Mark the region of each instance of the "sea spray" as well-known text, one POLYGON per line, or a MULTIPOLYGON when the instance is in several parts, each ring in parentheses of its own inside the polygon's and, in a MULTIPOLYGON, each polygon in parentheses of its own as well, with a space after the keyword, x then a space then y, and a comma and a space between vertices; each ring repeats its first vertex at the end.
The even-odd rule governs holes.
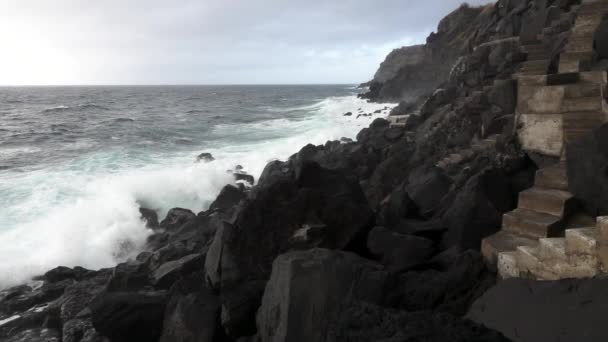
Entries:
MULTIPOLYGON (((161 219, 171 207, 185 207, 197 212, 206 209, 224 185, 235 181, 227 171, 239 164, 244 166, 246 171, 258 178, 267 162, 276 159, 285 159, 308 143, 319 144, 344 137, 353 138, 374 119, 388 113, 384 108, 391 105, 367 103, 350 94, 346 96, 331 96, 315 102, 293 106, 266 106, 261 112, 270 113, 269 118, 261 120, 225 119, 201 129, 200 140, 185 127, 173 132, 175 137, 189 138, 193 144, 173 149, 163 149, 152 140, 142 148, 93 148, 80 156, 64 160, 57 157, 49 159, 48 163, 19 172, 10 169, 0 172, 0 192, 4 195, 0 217, 0 287, 17 284, 58 265, 73 266, 77 265, 93 269, 112 266, 118 262, 134 256, 140 251, 150 233, 141 220, 138 210, 140 206, 157 210, 161 219), (196 156, 201 152, 211 152, 216 160, 210 163, 196 163, 196 156), (372 113, 381 108, 383 113, 368 117, 355 118, 358 113, 372 113), (349 111, 356 114, 350 118, 342 115, 349 111)), ((121 117, 133 117, 133 126, 148 119, 131 113, 120 113, 121 117)), ((83 149, 87 139, 72 141, 83 149)), ((117 139, 128 140, 128 136, 113 132, 117 139)), ((206 115, 218 116, 217 109, 206 115)), ((103 121, 108 122, 106 115, 104 110, 103 121)))

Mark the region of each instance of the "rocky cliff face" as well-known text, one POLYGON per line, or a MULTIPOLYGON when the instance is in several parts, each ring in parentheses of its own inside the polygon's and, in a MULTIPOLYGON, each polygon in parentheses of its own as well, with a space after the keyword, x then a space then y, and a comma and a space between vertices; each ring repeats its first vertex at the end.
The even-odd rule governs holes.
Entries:
POLYGON ((406 47, 394 50, 381 65, 374 78, 370 83, 370 92, 366 97, 376 100, 412 100, 419 96, 427 94, 436 88, 439 84, 448 79, 452 67, 460 56, 469 51, 472 47, 470 42, 479 26, 478 19, 485 9, 463 5, 450 14, 440 22, 437 31, 429 36, 425 45, 406 47))
POLYGON ((556 56, 563 44, 572 19, 564 15, 577 0, 552 1, 544 0, 535 1, 523 0, 501 0, 494 4, 478 7, 463 5, 444 18, 439 24, 436 32, 431 33, 423 46, 407 47, 396 50, 384 61, 373 80, 369 82, 370 90, 364 97, 376 101, 411 101, 422 95, 428 95, 438 86, 451 80, 470 56, 489 58, 488 64, 478 60, 469 62, 469 71, 479 74, 470 76, 468 82, 509 78, 514 70, 508 68, 515 62, 520 62, 522 57, 513 45, 522 44, 537 39, 540 34, 544 34, 547 41, 551 42, 552 57, 556 56), (503 40, 509 41, 511 46, 505 49, 503 40), (477 52, 480 48, 486 51, 477 52))
MULTIPOLYGON (((518 193, 531 186, 537 166, 519 146, 513 134, 516 87, 511 77, 526 57, 520 50, 520 38, 544 29, 550 13, 567 14, 571 2, 534 0, 506 0, 480 8, 461 7, 442 21, 425 46, 395 51, 378 72, 372 99, 402 98, 412 90, 432 93, 419 101, 419 115, 412 115, 403 127, 379 118, 358 134, 356 142, 331 141, 319 146, 307 145, 287 160, 270 162, 252 190, 227 186, 207 211, 196 213, 176 207, 160 224, 149 209, 141 213, 156 232, 150 239, 146 250, 136 258, 110 269, 96 271, 59 267, 39 277, 36 286, 23 285, 0 292, 0 340, 13 342, 22 341, 118 342, 123 341, 261 341, 509 341, 505 337, 479 323, 510 333, 511 318, 500 314, 500 302, 512 300, 501 293, 526 301, 521 292, 500 288, 488 293, 497 278, 485 265, 479 253, 481 239, 499 230, 502 215, 516 207, 518 193), (485 293, 474 308, 470 306, 485 293)), ((557 29, 546 33, 558 38, 564 32, 557 29)), ((601 150, 604 146, 596 140, 586 142, 601 150)), ((593 177, 605 179, 605 173, 597 171, 593 177)), ((546 324, 538 329, 552 329, 556 325, 546 324)), ((573 310, 585 310, 586 305, 573 306, 573 310)), ((549 291, 551 296, 559 296, 560 291, 549 291)))
POLYGON ((415 46, 402 47, 392 51, 381 64, 374 77, 371 83, 384 83, 394 78, 401 69, 408 66, 413 67, 420 65, 425 61, 426 54, 424 45, 413 45, 415 46))

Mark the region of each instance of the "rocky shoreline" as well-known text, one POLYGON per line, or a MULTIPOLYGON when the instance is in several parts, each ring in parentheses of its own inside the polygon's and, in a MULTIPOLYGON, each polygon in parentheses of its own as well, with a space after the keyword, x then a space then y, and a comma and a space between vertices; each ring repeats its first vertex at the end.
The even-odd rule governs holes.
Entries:
MULTIPOLYGON (((486 265, 479 251, 482 239, 499 231, 503 214, 516 208, 518 193, 533 186, 535 171, 552 160, 522 150, 515 133, 516 84, 512 77, 526 58, 519 41, 544 29, 548 16, 565 18, 576 1, 504 1, 478 8, 464 5, 445 18, 424 45, 390 54, 364 97, 373 101, 402 100, 391 115, 408 115, 404 124, 377 118, 357 135, 356 141, 331 141, 322 146, 307 145, 287 160, 268 163, 254 187, 226 185, 208 210, 198 213, 175 207, 160 222, 153 210, 141 209, 142 217, 155 232, 137 258, 111 268, 94 271, 81 268, 58 267, 37 278, 35 285, 21 285, 0 292, 0 340, 12 342, 74 342, 339 341, 600 341, 607 337, 596 328, 608 300, 604 279, 539 282, 518 279, 498 282, 493 265, 486 265), (556 316, 565 307, 570 321, 556 316)), ((606 175, 587 163, 572 170, 593 175, 586 183, 581 175, 576 189, 595 216, 605 214, 605 202, 594 203, 590 181, 605 187, 606 175)), ((578 147, 578 156, 606 163, 606 134, 598 133, 578 147)), ((564 24, 545 34, 554 36, 557 51, 569 26, 564 24)), ((212 156, 200 155, 199 160, 212 162, 212 156)), ((242 175, 240 180, 253 182, 251 175, 242 175)))

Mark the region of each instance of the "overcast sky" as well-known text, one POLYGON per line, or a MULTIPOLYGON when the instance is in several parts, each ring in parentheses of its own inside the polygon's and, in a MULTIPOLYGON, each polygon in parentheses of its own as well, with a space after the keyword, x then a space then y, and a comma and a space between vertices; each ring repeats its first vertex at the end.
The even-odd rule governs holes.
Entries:
MULTIPOLYGON (((459 0, 207 0, 0 0, 0 84, 234 84, 355 83, 370 79, 385 55, 396 47, 424 42, 427 35, 435 29, 440 19, 460 4, 459 0)), ((468 0, 472 4, 488 3, 488 0, 468 0)))

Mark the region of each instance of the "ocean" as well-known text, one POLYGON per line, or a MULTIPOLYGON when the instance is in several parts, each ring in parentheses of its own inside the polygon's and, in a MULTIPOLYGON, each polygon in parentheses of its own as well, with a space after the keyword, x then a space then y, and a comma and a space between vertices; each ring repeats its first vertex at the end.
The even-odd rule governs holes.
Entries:
POLYGON ((344 137, 353 138, 374 119, 389 113, 383 108, 394 105, 368 103, 356 97, 358 90, 352 85, 304 85, 300 86, 208 86, 0 87, 0 288, 21 283, 56 266, 80 266, 95 269, 112 266, 138 253, 150 232, 140 218, 139 206, 157 210, 160 219, 173 207, 187 208, 197 212, 206 209, 224 185, 235 181, 228 171, 239 164, 257 179, 268 162, 275 159, 285 159, 308 143, 319 144, 344 137), (211 153, 217 160, 209 163, 196 162, 196 157, 203 152, 211 153), (119 251, 125 241, 134 247, 126 254, 119 251), (359 112, 370 113, 380 109, 381 114, 357 118, 359 112), (352 112, 353 116, 344 116, 344 112, 352 112))

